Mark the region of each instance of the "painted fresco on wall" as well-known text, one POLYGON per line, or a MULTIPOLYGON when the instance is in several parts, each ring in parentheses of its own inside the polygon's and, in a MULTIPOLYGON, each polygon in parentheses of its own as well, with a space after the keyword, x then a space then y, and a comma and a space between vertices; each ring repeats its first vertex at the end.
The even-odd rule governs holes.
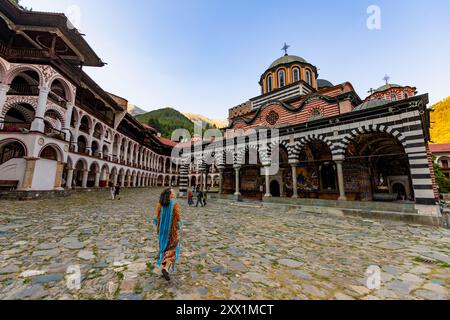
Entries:
POLYGON ((312 167, 300 167, 298 168, 297 169, 297 182, 298 190, 301 191, 319 191, 319 178, 316 169, 312 167))

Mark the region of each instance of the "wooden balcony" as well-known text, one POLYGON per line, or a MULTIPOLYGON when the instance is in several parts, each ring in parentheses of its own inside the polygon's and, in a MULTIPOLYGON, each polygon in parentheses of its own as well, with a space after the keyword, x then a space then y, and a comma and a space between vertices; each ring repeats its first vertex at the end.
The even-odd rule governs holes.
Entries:
POLYGON ((3 127, 2 127, 1 131, 6 132, 22 132, 25 130, 30 130, 31 128, 31 123, 18 122, 14 122, 2 121, 3 127))
POLYGON ((31 96, 38 96, 39 94, 39 89, 38 85, 32 85, 24 83, 14 83, 10 85, 10 88, 7 94, 10 95, 31 96))
POLYGON ((58 139, 63 140, 67 139, 66 138, 66 133, 62 131, 55 129, 51 127, 47 127, 46 125, 44 132, 47 136, 58 139))

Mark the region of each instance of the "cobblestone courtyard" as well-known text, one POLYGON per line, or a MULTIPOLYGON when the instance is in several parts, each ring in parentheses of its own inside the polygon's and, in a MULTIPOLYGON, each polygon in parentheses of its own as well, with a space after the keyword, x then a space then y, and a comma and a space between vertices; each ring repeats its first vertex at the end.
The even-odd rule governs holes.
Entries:
POLYGON ((94 193, 78 194, 68 198, 28 202, 1 201, 0 214, 0 299, 402 299, 448 299, 450 292, 450 230, 390 222, 369 221, 358 218, 343 218, 280 210, 263 210, 256 204, 234 204, 209 200, 207 208, 187 208, 182 200, 184 223, 181 258, 170 283, 165 282, 154 265, 157 248, 155 230, 146 219, 146 211, 153 211, 160 189, 125 190, 121 201, 112 202, 106 193, 94 193), (367 290, 365 272, 371 264, 382 267, 382 286, 380 290, 367 290), (79 264, 82 274, 81 290, 69 290, 66 285, 67 267, 79 264))

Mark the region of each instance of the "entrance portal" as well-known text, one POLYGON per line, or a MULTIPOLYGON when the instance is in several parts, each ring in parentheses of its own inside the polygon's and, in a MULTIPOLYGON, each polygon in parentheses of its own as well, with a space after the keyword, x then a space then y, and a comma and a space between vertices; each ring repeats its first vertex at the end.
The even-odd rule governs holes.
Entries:
POLYGON ((270 187, 270 192, 273 198, 274 197, 279 197, 281 196, 280 187, 280 183, 279 185, 278 181, 275 180, 271 182, 270 187))
POLYGON ((406 190, 403 184, 397 183, 393 185, 393 193, 397 195, 397 200, 406 200, 407 198, 406 190))

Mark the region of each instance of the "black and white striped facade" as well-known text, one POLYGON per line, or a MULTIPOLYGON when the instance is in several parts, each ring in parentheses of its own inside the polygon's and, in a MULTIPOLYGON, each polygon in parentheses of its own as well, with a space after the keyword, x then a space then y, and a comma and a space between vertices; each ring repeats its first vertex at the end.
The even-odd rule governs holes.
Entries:
MULTIPOLYGON (((429 206, 428 214, 438 214, 436 207, 438 196, 435 191, 434 174, 428 150, 429 132, 429 111, 427 110, 428 96, 422 95, 409 99, 390 103, 376 108, 343 114, 307 123, 278 128, 280 136, 279 143, 285 146, 288 151, 290 163, 296 163, 301 151, 308 142, 316 140, 322 141, 329 146, 332 153, 333 161, 340 162, 345 161, 345 154, 350 142, 361 134, 370 133, 385 133, 396 139, 403 146, 409 162, 415 205, 424 207, 429 206)), ((244 144, 234 137, 234 141, 228 141, 225 148, 225 140, 216 140, 213 153, 217 168, 224 169, 226 161, 225 155, 232 153, 235 167, 239 167, 247 149, 255 146, 246 138, 244 144)), ((258 143, 258 150, 264 166, 269 165, 271 153, 274 143, 258 143)), ((188 159, 205 159, 211 156, 211 145, 203 144, 205 152, 193 152, 183 154, 188 159)))

